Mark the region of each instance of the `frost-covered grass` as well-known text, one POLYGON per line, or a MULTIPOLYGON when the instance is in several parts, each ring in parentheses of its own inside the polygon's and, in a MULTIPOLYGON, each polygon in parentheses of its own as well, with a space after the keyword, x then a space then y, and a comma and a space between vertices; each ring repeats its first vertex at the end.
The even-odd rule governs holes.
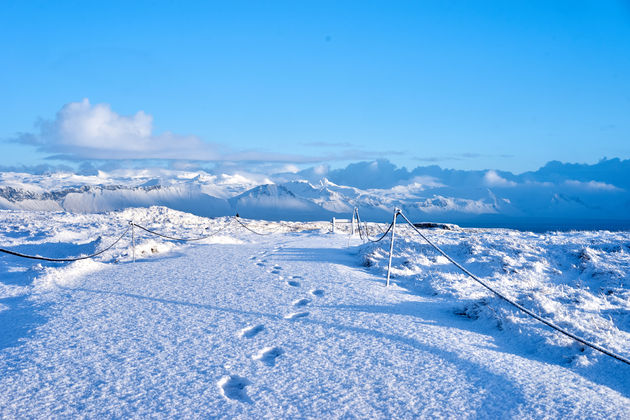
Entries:
MULTIPOLYGON (((140 259, 161 256, 175 249, 181 249, 192 244, 233 243, 243 242, 234 235, 243 233, 243 229, 231 217, 207 218, 162 207, 155 206, 148 208, 133 208, 115 212, 91 214, 63 212, 0 210, 0 247, 23 254, 56 258, 78 257, 95 253, 115 242, 128 227, 130 221, 162 234, 179 238, 197 238, 214 234, 206 239, 189 243, 164 239, 135 228, 135 258, 140 259)), ((0 311, 8 309, 6 305, 2 305, 2 299, 24 296, 31 292, 33 288, 47 288, 88 271, 98 269, 99 264, 112 264, 128 262, 133 259, 131 230, 114 247, 92 259, 68 263, 45 262, 0 255, 0 311)), ((275 232, 328 231, 329 223, 270 222, 242 219, 243 223, 254 230, 262 233, 275 232)))
MULTIPOLYGON (((367 245, 348 235, 349 226, 340 222, 334 235, 328 222, 298 223, 243 220, 251 229, 275 234, 256 236, 228 218, 209 219, 160 207, 99 214, 0 211, 0 246, 20 252, 55 257, 80 256, 103 249, 128 228, 130 221, 167 235, 193 238, 222 230, 210 238, 196 242, 170 241, 136 229, 136 261, 133 265, 130 234, 96 259, 64 263, 39 262, 0 254, 0 418, 218 418, 529 418, 558 417, 623 418, 630 409, 630 367, 582 348, 514 310, 468 279, 403 228, 398 228, 393 287, 383 287, 388 241, 367 245)), ((575 332, 628 357, 628 233, 586 232, 541 235, 502 230, 429 231, 447 252, 517 301, 575 332)))
MULTIPOLYGON (((566 329, 626 357, 630 358, 630 232, 595 231, 535 233, 501 229, 461 229, 453 231, 439 230, 425 231, 428 236, 449 255, 477 275, 487 280, 495 289, 524 306, 566 329)), ((453 313, 494 326, 515 339, 531 351, 547 354, 553 352, 555 357, 573 364, 587 366, 607 357, 551 330, 502 300, 464 274, 408 227, 404 225, 398 228, 392 265, 392 278, 395 283, 413 293, 453 297, 453 313)), ((383 241, 377 244, 368 243, 362 247, 363 262, 384 276, 387 269, 389 241, 383 241)))

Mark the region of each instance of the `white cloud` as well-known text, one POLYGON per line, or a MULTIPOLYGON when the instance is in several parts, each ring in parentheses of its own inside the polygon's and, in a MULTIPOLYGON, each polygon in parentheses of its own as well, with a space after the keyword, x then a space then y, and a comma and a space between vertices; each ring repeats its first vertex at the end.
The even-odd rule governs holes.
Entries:
POLYGON ((297 173, 301 169, 297 166, 292 164, 287 164, 278 169, 278 172, 297 173))
MULTIPOLYGON (((41 152, 52 154, 51 158, 63 160, 106 160, 110 161, 131 160, 165 160, 199 162, 207 161, 218 162, 247 162, 251 164, 294 164, 287 171, 295 172, 295 164, 316 163, 331 161, 348 160, 357 158, 366 159, 371 157, 399 153, 394 151, 386 152, 344 150, 339 152, 320 155, 308 155, 293 153, 240 149, 203 141, 195 135, 181 135, 170 132, 153 133, 153 117, 143 111, 139 111, 132 115, 123 115, 116 113, 107 103, 93 104, 86 98, 79 102, 72 102, 63 106, 52 120, 41 120, 36 124, 38 133, 23 133, 9 141, 35 146, 41 152)), ((331 144, 339 146, 346 143, 331 144)))
POLYGON ((506 179, 500 176, 497 172, 493 170, 488 170, 484 176, 484 182, 487 186, 502 187, 513 187, 517 185, 515 182, 506 179))
POLYGON ((86 98, 79 102, 72 102, 63 106, 52 120, 42 120, 37 123, 39 133, 23 133, 11 141, 36 146, 42 152, 53 154, 53 158, 69 160, 136 160, 141 159, 195 161, 267 163, 288 163, 292 164, 315 163, 336 160, 346 160, 359 157, 368 158, 372 155, 381 156, 392 152, 377 152, 345 150, 339 153, 314 156, 301 154, 269 152, 261 150, 245 150, 202 141, 198 136, 176 134, 171 132, 153 133, 153 117, 143 111, 139 111, 132 115, 120 115, 105 103, 93 104, 86 98))
POLYGON ((602 182, 595 181, 583 182, 575 180, 568 180, 564 182, 568 186, 574 187, 591 190, 610 191, 622 191, 622 189, 617 187, 614 185, 602 182))
POLYGON ((79 102, 74 102, 64 105, 53 120, 40 122, 40 134, 35 136, 35 142, 29 135, 29 142, 37 144, 43 151, 64 154, 72 158, 85 159, 171 159, 210 160, 217 159, 219 155, 216 147, 202 141, 198 137, 178 135, 170 132, 158 134, 153 133, 153 117, 141 111, 129 116, 121 115, 112 110, 108 104, 91 104, 87 98, 79 102))
POLYGON ((326 165, 322 164, 322 165, 315 166, 313 169, 313 172, 317 175, 324 175, 329 172, 329 167, 326 165))
POLYGON ((426 188, 434 188, 445 187, 446 185, 441 182, 438 178, 431 176, 417 176, 409 181, 409 185, 414 184, 420 184, 426 188))

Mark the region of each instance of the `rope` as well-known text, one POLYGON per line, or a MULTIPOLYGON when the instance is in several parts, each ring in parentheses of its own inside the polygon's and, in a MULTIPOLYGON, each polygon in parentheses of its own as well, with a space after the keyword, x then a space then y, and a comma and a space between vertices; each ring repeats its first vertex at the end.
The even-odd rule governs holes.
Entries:
POLYGON ((402 216, 405 221, 430 245, 464 273, 500 298, 509 303, 518 309, 537 320, 560 333, 573 339, 578 342, 629 365, 630 365, 630 360, 622 356, 616 354, 598 345, 576 335, 543 318, 526 308, 495 290, 489 285, 480 279, 454 260, 439 247, 430 240, 415 227, 401 211, 396 214, 402 216))
POLYGON ((384 239, 387 235, 391 229, 393 225, 393 221, 382 235, 377 239, 375 240, 371 239, 368 234, 367 229, 365 235, 362 232, 361 225, 361 221, 359 215, 358 209, 354 209, 357 217, 359 234, 361 239, 363 240, 364 238, 373 243, 377 243, 384 239))
POLYGON ((227 228, 229 226, 230 222, 216 231, 210 234, 201 237, 188 239, 186 238, 181 238, 173 237, 156 232, 135 223, 131 222, 132 225, 141 229, 147 232, 160 237, 171 240, 189 242, 203 240, 215 235, 227 228))
POLYGON ((355 212, 357 220, 357 225, 359 230, 359 234, 362 240, 364 237, 368 240, 370 240, 369 236, 369 232, 367 222, 363 222, 363 230, 364 228, 366 234, 362 235, 361 223, 362 224, 359 214, 359 212, 358 208, 355 208, 355 212))
POLYGON ((250 228, 242 222, 241 221, 239 217, 235 217, 234 220, 236 220, 242 227, 251 232, 257 235, 264 236, 270 235, 279 232, 281 229, 281 227, 273 231, 269 232, 258 232, 250 228))
POLYGON ((374 226, 378 229, 381 234, 385 232, 384 231, 380 226, 378 223, 374 223, 373 226, 374 226))
POLYGON ((37 256, 29 255, 16 252, 1 248, 0 247, 0 252, 12 255, 23 258, 55 262, 70 262, 92 258, 101 254, 110 249, 120 241, 127 233, 131 228, 131 224, 120 236, 119 238, 110 245, 102 250, 93 254, 87 256, 67 258, 53 258, 37 256))

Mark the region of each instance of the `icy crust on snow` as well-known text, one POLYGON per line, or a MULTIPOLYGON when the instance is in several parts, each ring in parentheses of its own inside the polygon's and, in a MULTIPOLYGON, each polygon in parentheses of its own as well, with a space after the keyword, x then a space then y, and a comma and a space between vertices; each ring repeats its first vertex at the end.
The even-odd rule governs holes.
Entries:
MULTIPOLYGON (((150 234, 136 227, 134 231, 136 259, 164 256, 176 249, 182 249, 193 244, 244 244, 250 235, 240 238, 244 229, 230 217, 207 218, 162 207, 153 206, 148 208, 132 208, 115 212, 93 214, 62 212, 10 210, 0 210, 0 247, 23 254, 55 258, 71 258, 93 254, 112 244, 128 229, 130 221, 166 236, 185 239, 205 238, 194 242, 174 241, 150 234)), ((65 263, 48 262, 1 255, 0 262, 0 300, 26 295, 33 287, 37 289, 49 289, 57 285, 67 285, 75 278, 105 268, 108 263, 124 263, 133 260, 131 230, 110 249, 92 259, 65 263)), ((270 222, 242 219, 243 224, 260 233, 273 232, 327 231, 329 223, 270 222)))
MULTIPOLYGON (((384 288, 385 240, 379 246, 361 245, 357 236, 349 237, 349 225, 340 223, 332 235, 329 223, 274 223, 242 219, 250 229, 271 235, 255 235, 228 218, 210 219, 156 207, 95 215, 0 211, 0 244, 20 252, 56 256, 89 254, 111 243, 127 228, 130 221, 171 236, 198 237, 222 229, 208 240, 188 243, 169 241, 135 229, 137 263, 132 263, 130 236, 93 260, 62 264, 32 261, 0 254, 0 418, 402 418, 535 418, 554 417, 623 418, 630 409, 629 371, 615 361, 569 346, 503 306, 447 268, 444 260, 425 250, 415 239, 398 228, 395 286, 384 288), (432 265, 434 278, 420 278, 432 265), (473 304, 484 302, 474 316, 473 304), (585 353, 584 363, 574 356, 585 353)), ((481 231, 476 242, 465 245, 475 231, 439 231, 429 231, 450 252, 480 274, 509 276, 502 264, 537 284, 551 276, 550 287, 576 288, 592 274, 604 297, 591 290, 601 300, 566 302, 544 292, 549 301, 541 303, 552 317, 563 310, 603 312, 604 303, 617 306, 612 297, 627 301, 627 235, 602 232, 583 233, 581 242, 567 234, 545 236, 496 230, 481 231), (554 278, 548 267, 573 245, 578 258, 568 257, 554 278), (603 258, 614 251, 623 253, 614 261, 603 258), (494 269, 479 272, 486 259, 494 269), (536 256, 545 252, 546 262, 536 256)), ((513 282, 505 286, 516 297, 527 288, 513 282)), ((386 227, 369 224, 373 233, 386 227)), ((615 323, 622 318, 619 313, 611 317, 615 323)), ((612 332, 612 341, 623 338, 612 332)))
MULTIPOLYGON (((539 234, 500 229, 464 229, 454 231, 434 230, 426 231, 426 235, 450 256, 506 296, 569 331, 630 359, 630 232, 586 231, 539 234)), ((391 272, 392 280, 396 285, 417 294, 446 296, 456 298, 451 304, 454 313, 503 331, 503 334, 533 352, 548 354, 552 353, 556 359, 580 366, 595 364, 608 357, 548 328, 498 297, 464 274, 408 227, 403 225, 397 229, 391 272)), ((387 269, 390 242, 386 240, 377 244, 369 243, 362 246, 361 253, 365 265, 385 276, 387 269)))

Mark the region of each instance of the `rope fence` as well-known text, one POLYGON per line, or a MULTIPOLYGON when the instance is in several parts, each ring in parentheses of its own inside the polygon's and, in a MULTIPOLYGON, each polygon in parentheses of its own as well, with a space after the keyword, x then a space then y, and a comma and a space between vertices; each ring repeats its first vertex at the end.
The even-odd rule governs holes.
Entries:
POLYGON ((557 332, 562 334, 584 345, 602 353, 626 364, 630 365, 630 359, 617 354, 605 348, 572 333, 550 321, 540 316, 501 293, 472 273, 456 261, 420 231, 404 214, 400 209, 395 209, 392 223, 390 226, 392 230, 387 277, 387 285, 389 285, 395 230, 395 223, 398 216, 402 217, 407 224, 426 242, 462 272, 498 297, 534 319, 544 324, 557 332))
POLYGON ((112 244, 102 250, 90 255, 77 257, 59 258, 55 258, 45 257, 34 255, 29 255, 17 252, 2 248, 0 248, 0 252, 19 257, 24 258, 36 260, 40 260, 52 262, 70 262, 87 259, 93 258, 105 252, 110 249, 120 241, 129 231, 133 227, 129 226, 112 244))
POLYGON ((185 242, 189 242, 198 241, 202 240, 207 239, 219 233, 227 228, 231 223, 231 218, 227 223, 219 229, 207 235, 195 238, 184 238, 174 237, 159 233, 137 224, 131 221, 131 225, 140 228, 140 229, 156 236, 171 240, 185 242))
POLYGON ((135 260, 135 241, 134 228, 138 228, 150 234, 170 240, 185 242, 189 242, 198 241, 209 238, 219 233, 227 228, 231 223, 233 219, 229 219, 227 223, 223 227, 207 235, 193 238, 183 238, 166 235, 155 231, 131 221, 129 225, 115 241, 108 246, 101 250, 92 254, 83 256, 58 258, 27 254, 0 247, 0 253, 6 254, 22 258, 52 262, 71 262, 93 258, 98 256, 111 249, 118 243, 131 231, 132 237, 132 246, 134 253, 134 262, 135 260))
POLYGON ((244 228, 252 233, 257 234, 255 235, 265 236, 273 234, 279 232, 281 229, 281 227, 270 232, 259 232, 251 228, 242 222, 238 216, 235 216, 234 219, 235 220, 244 228))
POLYGON ((354 208, 354 213, 356 216, 358 231, 361 239, 365 241, 366 240, 373 243, 377 243, 384 239, 392 228, 394 223, 393 221, 378 239, 371 239, 369 236, 369 232, 367 228, 367 222, 364 222, 363 228, 361 225, 361 221, 358 208, 354 208))
MULTIPOLYGON (((533 312, 496 290, 486 282, 475 275, 456 261, 420 231, 406 216, 400 209, 395 208, 392 222, 377 240, 370 238, 367 223, 361 223, 358 208, 354 208, 352 219, 352 235, 354 235, 356 222, 358 233, 362 241, 376 243, 381 241, 391 232, 386 286, 389 286, 392 260, 394 245, 396 221, 399 216, 426 242, 462 272, 498 297, 534 319, 544 324, 557 332, 566 336, 584 345, 624 363, 630 365, 630 360, 570 332, 533 312)), ((282 227, 270 232, 260 232, 249 227, 237 216, 229 219, 225 225, 210 234, 193 238, 184 238, 167 235, 160 233, 131 221, 129 225, 115 241, 103 249, 90 255, 62 258, 54 258, 21 253, 0 247, 0 252, 22 258, 54 262, 71 262, 93 258, 102 254, 112 248, 118 243, 131 231, 132 238, 133 259, 135 263, 135 239, 134 228, 136 227, 150 234, 169 240, 188 242, 198 241, 209 238, 223 231, 235 220, 239 226, 256 235, 265 236, 279 232, 282 227)), ((335 222, 333 217, 333 233, 335 222)))
POLYGON ((161 233, 138 224, 132 221, 129 222, 129 225, 115 241, 103 249, 95 253, 89 255, 74 257, 57 258, 26 254, 4 248, 0 248, 0 253, 4 253, 10 255, 22 258, 52 262, 71 262, 93 258, 100 255, 114 247, 118 243, 131 231, 131 237, 133 256, 133 260, 135 263, 135 237, 134 228, 138 228, 150 234, 169 240, 184 242, 191 242, 204 240, 216 235, 229 227, 234 219, 243 228, 252 233, 263 236, 274 234, 280 231, 282 227, 270 232, 259 232, 244 224, 237 215, 236 217, 230 217, 225 225, 211 233, 200 237, 190 238, 185 238, 172 236, 161 233))

